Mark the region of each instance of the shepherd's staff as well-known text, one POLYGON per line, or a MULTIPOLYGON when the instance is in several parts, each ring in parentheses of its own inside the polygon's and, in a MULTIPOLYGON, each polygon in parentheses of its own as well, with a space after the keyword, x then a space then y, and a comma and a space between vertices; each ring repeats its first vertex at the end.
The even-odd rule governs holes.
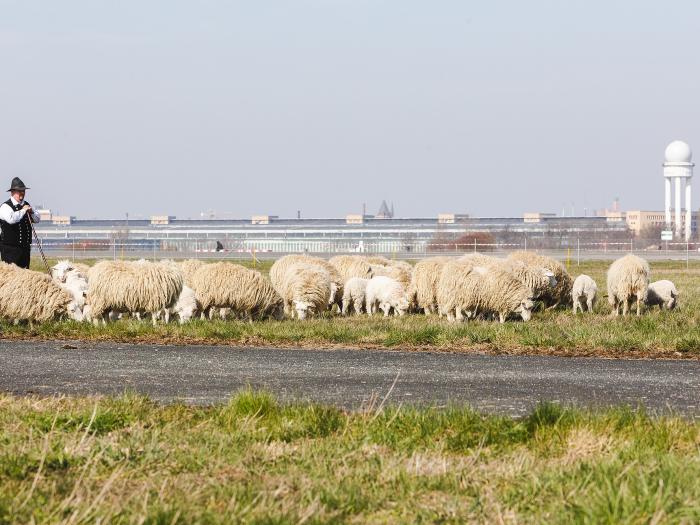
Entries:
POLYGON ((38 247, 47 272, 49 276, 51 276, 51 272, 46 258, 42 248, 41 242, 38 236, 34 227, 34 221, 30 212, 29 217, 29 221, 32 232, 36 243, 38 247))

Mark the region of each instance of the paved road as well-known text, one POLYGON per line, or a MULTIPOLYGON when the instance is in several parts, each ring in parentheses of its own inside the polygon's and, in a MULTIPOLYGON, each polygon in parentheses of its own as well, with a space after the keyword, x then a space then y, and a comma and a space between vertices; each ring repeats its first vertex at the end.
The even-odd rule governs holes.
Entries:
POLYGON ((16 394, 119 394, 127 390, 136 390, 160 401, 180 400, 188 403, 207 404, 225 401, 234 392, 246 386, 269 389, 283 400, 306 399, 353 408, 363 407, 373 395, 382 399, 396 382, 387 402, 443 405, 449 402, 466 402, 482 410, 513 415, 525 414, 540 400, 587 405, 631 404, 642 405, 655 412, 671 409, 693 417, 700 417, 700 361, 618 360, 583 358, 471 355, 443 353, 356 350, 294 350, 239 348, 204 346, 191 347, 72 342, 78 348, 67 348, 64 342, 34 342, 0 341, 0 390, 16 394))

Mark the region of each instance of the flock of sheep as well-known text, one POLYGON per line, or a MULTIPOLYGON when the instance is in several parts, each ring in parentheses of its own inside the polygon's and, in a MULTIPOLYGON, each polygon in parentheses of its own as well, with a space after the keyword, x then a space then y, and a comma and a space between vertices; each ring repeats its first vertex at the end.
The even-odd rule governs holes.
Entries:
MULTIPOLYGON (((411 313, 437 314, 455 322, 471 319, 498 319, 501 323, 516 316, 527 322, 538 304, 548 308, 573 304, 573 310, 592 311, 598 292, 597 284, 588 275, 579 275, 574 281, 563 265, 554 259, 526 251, 516 251, 503 258, 474 253, 458 258, 432 257, 412 265, 378 256, 343 255, 327 260, 307 255, 290 255, 280 258, 272 265, 268 279, 259 272, 230 262, 205 263, 199 260, 173 261, 101 261, 92 266, 61 260, 51 270, 51 276, 0 262, 0 317, 18 321, 38 322, 63 318, 99 323, 120 318, 125 314, 139 319, 150 317, 153 323, 170 321, 174 316, 181 324, 197 316, 210 319, 216 316, 251 320, 293 318, 304 319, 330 311, 344 315, 383 312, 384 316, 411 313)), ((642 304, 672 309, 677 306, 678 292, 671 281, 649 282, 650 270, 646 261, 634 255, 626 255, 611 264, 607 276, 607 295, 614 315, 626 315, 634 303, 639 316, 642 304)))

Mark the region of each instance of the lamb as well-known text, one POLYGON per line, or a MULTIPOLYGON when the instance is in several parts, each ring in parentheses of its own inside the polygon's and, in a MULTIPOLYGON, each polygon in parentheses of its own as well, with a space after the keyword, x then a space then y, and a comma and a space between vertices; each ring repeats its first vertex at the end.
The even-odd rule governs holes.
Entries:
POLYGON ((384 313, 384 317, 388 316, 392 308, 395 316, 403 316, 408 309, 409 305, 405 289, 398 281, 385 276, 376 276, 369 280, 366 290, 366 309, 369 316, 376 312, 378 306, 384 313))
POLYGON ((368 279, 372 277, 372 269, 370 263, 365 260, 362 256, 352 255, 342 255, 329 258, 329 263, 333 265, 339 273, 345 282, 354 277, 368 279))
POLYGON ((270 270, 270 279, 274 288, 284 297, 281 289, 287 268, 300 263, 317 266, 328 274, 329 279, 331 283, 331 288, 328 299, 329 308, 336 304, 340 308, 342 304, 343 287, 344 281, 336 267, 327 261, 321 258, 298 254, 291 254, 283 257, 274 262, 270 270))
POLYGON ((440 308, 447 311, 454 308, 455 314, 454 320, 463 320, 462 312, 466 312, 468 317, 474 317, 478 314, 498 314, 500 323, 504 323, 510 314, 519 314, 524 321, 528 321, 531 317, 534 302, 532 298, 532 291, 518 279, 510 273, 495 266, 489 267, 474 266, 469 270, 468 262, 462 261, 466 275, 456 281, 456 286, 450 303, 440 304, 440 308))
POLYGON ((571 277, 563 265, 558 261, 550 257, 540 255, 530 251, 519 250, 509 254, 508 259, 513 260, 520 260, 532 266, 539 267, 551 271, 554 275, 556 281, 556 285, 539 298, 543 300, 548 308, 555 308, 559 305, 568 305, 571 298, 571 291, 573 284, 571 277))
POLYGON ((361 314, 364 308, 366 311, 366 290, 369 279, 357 277, 353 277, 344 284, 342 315, 347 315, 350 307, 352 305, 356 314, 361 314))
POLYGON ((661 310, 665 308, 669 310, 675 309, 678 305, 678 292, 673 282, 666 280, 659 280, 649 284, 645 304, 648 306, 653 306, 658 305, 661 310))
POLYGON ((327 310, 329 306, 328 299, 332 289, 332 285, 329 274, 322 268, 314 264, 297 263, 287 267, 278 291, 284 300, 284 312, 292 317, 296 314, 298 319, 303 320, 310 316, 327 310))
POLYGON ((228 308, 235 317, 246 318, 250 320, 268 318, 281 318, 282 310, 282 297, 275 291, 270 282, 257 271, 248 269, 240 265, 224 262, 202 265, 194 274, 191 279, 196 300, 200 307, 203 315, 212 313, 212 308, 222 309, 228 308))
POLYGON ((608 300, 613 310, 613 315, 618 316, 621 305, 623 316, 627 314, 631 306, 632 301, 636 299, 636 314, 640 315, 641 305, 646 299, 649 283, 650 269, 648 263, 643 259, 632 254, 628 254, 612 263, 607 273, 607 282, 608 300))
POLYGON ((90 266, 80 263, 73 262, 68 260, 59 260, 51 269, 51 277, 58 283, 65 283, 66 279, 66 274, 71 271, 73 271, 78 275, 86 279, 90 266))
POLYGON ((82 311, 68 291, 63 289, 47 275, 42 273, 17 267, 16 265, 0 262, 0 316, 17 321, 42 322, 67 317, 80 322, 83 316, 82 311))
POLYGON ((96 323, 101 319, 106 322, 105 316, 111 312, 138 314, 150 313, 155 325, 158 313, 175 305, 182 289, 183 283, 182 273, 172 264, 122 261, 101 261, 91 268, 88 274, 88 289, 87 298, 91 319, 96 323))
POLYGON ((576 314, 578 309, 582 312, 588 311, 589 312, 593 312, 593 308, 597 297, 597 285, 593 279, 590 276, 582 274, 577 276, 573 283, 572 290, 573 313, 576 314), (584 308, 584 300, 585 302, 586 308, 584 308))
POLYGON ((437 312, 437 292, 438 284, 443 267, 452 259, 448 257, 434 257, 420 260, 415 266, 413 270, 411 281, 408 288, 408 297, 410 302, 415 304, 418 308, 422 308, 427 316, 437 312))

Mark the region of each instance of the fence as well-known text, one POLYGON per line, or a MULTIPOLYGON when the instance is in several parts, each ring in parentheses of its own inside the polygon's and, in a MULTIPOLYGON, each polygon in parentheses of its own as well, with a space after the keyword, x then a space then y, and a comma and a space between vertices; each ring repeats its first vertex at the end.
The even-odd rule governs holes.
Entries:
POLYGON ((504 243, 500 242, 464 244, 415 242, 411 243, 401 243, 386 240, 370 241, 350 244, 344 239, 335 243, 332 239, 312 240, 302 243, 297 241, 276 243, 275 249, 257 246, 257 241, 237 242, 230 246, 211 240, 182 239, 177 241, 152 239, 130 240, 41 239, 44 252, 50 257, 75 259, 134 258, 160 259, 165 258, 181 259, 190 258, 242 259, 246 258, 273 259, 289 253, 306 253, 324 256, 344 254, 374 254, 406 259, 417 259, 438 255, 458 255, 471 252, 479 252, 501 255, 516 250, 534 250, 559 258, 577 262, 593 259, 614 259, 625 253, 637 253, 649 259, 700 260, 699 243, 667 242, 651 246, 638 240, 607 242, 584 242, 579 239, 568 239, 564 242, 533 243, 524 238, 520 243, 504 243))

